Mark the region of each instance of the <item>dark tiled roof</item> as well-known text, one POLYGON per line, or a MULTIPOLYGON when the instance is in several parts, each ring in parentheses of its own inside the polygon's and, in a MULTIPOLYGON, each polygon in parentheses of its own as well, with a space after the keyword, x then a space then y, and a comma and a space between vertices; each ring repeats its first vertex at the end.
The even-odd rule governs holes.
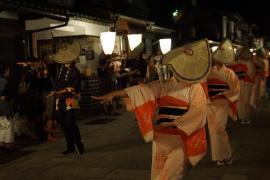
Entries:
POLYGON ((80 11, 77 11, 73 8, 63 7, 47 3, 43 3, 47 1, 42 1, 38 0, 37 2, 32 0, 33 1, 29 0, 28 1, 24 0, 0 0, 0 7, 3 7, 7 9, 14 10, 15 10, 20 13, 29 12, 35 14, 39 14, 53 18, 60 19, 64 19, 68 16, 73 17, 71 16, 75 16, 104 22, 110 22, 110 18, 109 13, 103 12, 98 11, 97 9, 91 8, 88 7, 89 12, 88 13, 80 11))

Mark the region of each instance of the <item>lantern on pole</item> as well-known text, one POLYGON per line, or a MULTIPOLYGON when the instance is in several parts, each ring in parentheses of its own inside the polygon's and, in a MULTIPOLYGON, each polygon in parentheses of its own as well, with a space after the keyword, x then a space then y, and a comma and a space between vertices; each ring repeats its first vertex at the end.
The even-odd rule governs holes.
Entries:
POLYGON ((131 34, 126 36, 128 36, 128 38, 129 46, 131 50, 131 51, 135 49, 134 48, 138 46, 142 41, 142 34, 131 34))
POLYGON ((116 34, 116 32, 101 32, 101 35, 100 36, 102 48, 105 54, 108 55, 112 54, 112 53, 114 49, 116 34))
POLYGON ((169 38, 165 38, 167 39, 161 39, 159 40, 160 48, 163 54, 165 54, 171 50, 171 39, 169 38))

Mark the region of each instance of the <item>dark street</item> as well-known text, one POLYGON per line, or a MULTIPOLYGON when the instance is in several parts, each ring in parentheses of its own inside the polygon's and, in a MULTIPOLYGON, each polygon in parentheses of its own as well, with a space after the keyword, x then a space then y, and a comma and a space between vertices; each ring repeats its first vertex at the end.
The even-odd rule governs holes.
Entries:
MULTIPOLYGON (((82 155, 73 155, 63 156, 59 154, 64 149, 64 140, 62 139, 56 142, 47 142, 40 144, 26 146, 22 148, 17 152, 1 154, 0 165, 0 179, 14 180, 17 179, 29 180, 36 179, 50 179, 54 180, 61 179, 95 179, 136 180, 146 180, 150 179, 151 150, 151 145, 144 142, 139 133, 137 125, 134 121, 134 114, 122 110, 122 115, 113 117, 113 118, 101 115, 79 121, 79 124, 82 132, 83 140, 86 146, 86 153, 82 155)), ((257 110, 252 115, 252 123, 249 125, 242 125, 238 122, 229 122, 228 130, 234 151, 234 160, 233 164, 225 167, 219 167, 210 161, 208 147, 208 153, 202 161, 186 175, 185 180, 194 180, 198 179, 211 180, 269 180, 270 160, 269 154, 270 148, 270 123, 268 118, 269 114, 268 102, 264 102, 263 106, 257 110)))

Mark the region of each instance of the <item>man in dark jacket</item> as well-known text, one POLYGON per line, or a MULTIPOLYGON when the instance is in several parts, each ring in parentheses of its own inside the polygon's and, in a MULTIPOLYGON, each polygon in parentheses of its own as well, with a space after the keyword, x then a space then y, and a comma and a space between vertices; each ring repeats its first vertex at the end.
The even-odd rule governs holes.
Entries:
POLYGON ((84 145, 81 140, 80 132, 75 120, 76 116, 76 111, 79 107, 78 106, 79 95, 81 87, 81 82, 80 73, 76 67, 74 62, 78 57, 80 53, 80 47, 79 43, 73 43, 63 50, 61 50, 57 53, 50 57, 56 62, 60 64, 59 65, 56 75, 55 84, 55 88, 54 86, 55 91, 48 96, 48 97, 53 95, 56 96, 55 109, 55 118, 60 124, 63 130, 67 145, 67 149, 61 154, 66 154, 75 153, 76 146, 80 155, 84 153, 84 145))

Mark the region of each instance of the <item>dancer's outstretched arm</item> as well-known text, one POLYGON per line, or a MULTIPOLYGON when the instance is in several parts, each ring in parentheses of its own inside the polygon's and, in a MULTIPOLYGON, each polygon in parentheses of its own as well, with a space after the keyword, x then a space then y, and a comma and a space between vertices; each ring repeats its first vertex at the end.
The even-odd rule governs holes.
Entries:
POLYGON ((96 100, 100 100, 101 105, 102 104, 105 103, 110 102, 112 101, 114 97, 127 97, 127 93, 123 90, 118 90, 120 91, 113 91, 109 93, 98 97, 96 96, 91 96, 91 98, 96 100))

